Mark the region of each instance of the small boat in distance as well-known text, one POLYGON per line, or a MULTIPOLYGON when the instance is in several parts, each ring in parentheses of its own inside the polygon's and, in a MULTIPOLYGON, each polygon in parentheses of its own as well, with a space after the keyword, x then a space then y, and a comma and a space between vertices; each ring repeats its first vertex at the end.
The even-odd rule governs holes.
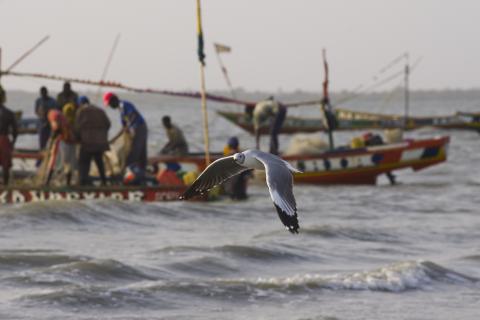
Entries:
POLYGON ((16 111, 15 113, 15 117, 17 122, 18 134, 37 134, 38 132, 39 121, 38 118, 27 118, 23 117, 23 112, 21 111, 16 111))
MULTIPOLYGON (((393 129, 398 128, 408 130, 413 130, 428 127, 443 129, 472 130, 480 131, 480 114, 459 112, 450 116, 422 117, 408 117, 406 122, 404 116, 385 115, 372 113, 360 112, 344 109, 337 109, 334 110, 338 124, 335 130, 341 131, 354 130, 370 130, 393 129)), ((281 133, 287 134, 298 133, 309 133, 327 130, 322 118, 312 118, 287 116, 282 126, 281 133)), ((217 114, 239 127, 250 133, 254 133, 252 118, 242 112, 217 111, 217 114)), ((265 126, 260 129, 261 134, 268 134, 269 129, 265 126)))

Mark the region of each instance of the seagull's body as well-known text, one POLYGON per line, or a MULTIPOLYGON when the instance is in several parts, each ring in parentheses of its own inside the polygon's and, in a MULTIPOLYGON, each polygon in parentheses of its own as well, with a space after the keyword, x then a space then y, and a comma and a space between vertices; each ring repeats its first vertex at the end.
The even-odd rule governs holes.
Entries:
POLYGON ((300 172, 287 162, 275 155, 257 150, 247 150, 230 156, 221 158, 215 161, 206 168, 179 199, 188 199, 197 195, 203 194, 215 186, 220 184, 229 178, 246 170, 256 169, 266 171, 266 180, 270 193, 272 199, 280 219, 290 232, 297 233, 299 229, 296 204, 292 189, 293 187, 293 172, 300 172))

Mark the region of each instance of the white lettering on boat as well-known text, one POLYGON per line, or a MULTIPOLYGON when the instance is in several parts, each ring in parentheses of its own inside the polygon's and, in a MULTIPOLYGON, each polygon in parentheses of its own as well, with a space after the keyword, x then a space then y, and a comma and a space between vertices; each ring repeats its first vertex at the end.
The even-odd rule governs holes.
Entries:
POLYGON ((30 191, 29 193, 30 197, 30 201, 33 202, 41 201, 45 201, 45 194, 44 192, 34 191, 30 191))
POLYGON ((83 192, 81 193, 84 199, 87 200, 92 200, 96 198, 96 193, 92 192, 83 192))
MULTIPOLYGON (((112 192, 110 196, 111 199, 118 200, 123 200, 124 198, 125 197, 121 194, 123 193, 116 192, 112 192)), ((101 194, 105 197, 105 196, 102 192, 101 194)))
POLYGON ((0 203, 14 203, 37 202, 41 202, 53 200, 60 201, 90 200, 109 199, 134 202, 147 201, 159 201, 174 200, 178 199, 179 193, 175 191, 168 190, 162 191, 152 191, 149 197, 145 191, 138 190, 136 191, 116 191, 112 192, 106 191, 90 191, 86 192, 76 191, 50 191, 28 190, 7 190, 0 192, 0 203))
POLYGON ((179 193, 171 191, 166 191, 164 192, 156 192, 155 194, 155 198, 153 198, 157 201, 177 200, 178 200, 179 196, 179 193))
POLYGON ((0 203, 7 203, 7 197, 8 193, 9 192, 5 191, 1 193, 0 196, 0 203))
POLYGON ((25 201, 25 196, 19 191, 13 191, 11 197, 12 200, 10 201, 13 203, 24 203, 25 201))
POLYGON ((70 200, 69 201, 73 200, 77 200, 81 199, 81 195, 79 193, 75 192, 69 192, 67 193, 66 194, 66 200, 70 200))
POLYGON ((144 192, 140 191, 136 191, 132 192, 128 192, 128 200, 131 201, 136 201, 134 202, 142 201, 144 197, 144 192))

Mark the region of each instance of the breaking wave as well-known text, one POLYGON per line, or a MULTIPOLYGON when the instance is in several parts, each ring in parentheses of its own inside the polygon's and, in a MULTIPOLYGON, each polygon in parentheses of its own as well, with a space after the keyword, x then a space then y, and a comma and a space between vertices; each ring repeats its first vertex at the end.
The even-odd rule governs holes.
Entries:
POLYGON ((61 289, 21 296, 20 300, 30 302, 36 302, 69 306, 89 305, 109 307, 140 305, 147 305, 154 300, 158 299, 167 304, 166 298, 176 301, 187 301, 177 298, 181 296, 188 296, 197 298, 237 302, 250 302, 258 300, 282 299, 293 294, 301 294, 315 292, 326 294, 332 290, 362 290, 398 293, 413 290, 434 289, 439 285, 475 285, 479 279, 448 269, 429 261, 412 261, 397 263, 369 271, 332 275, 306 274, 289 277, 258 278, 254 279, 234 278, 220 278, 204 280, 192 279, 179 279, 175 281, 165 280, 143 280, 122 286, 111 287, 94 285, 90 286, 72 286, 61 289))

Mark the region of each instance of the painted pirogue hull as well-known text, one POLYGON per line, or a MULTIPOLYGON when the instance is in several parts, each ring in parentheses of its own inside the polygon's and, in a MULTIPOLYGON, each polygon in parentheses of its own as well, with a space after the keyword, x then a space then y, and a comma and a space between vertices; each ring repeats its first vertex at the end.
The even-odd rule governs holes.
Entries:
MULTIPOLYGON (((362 130, 389 129, 400 128, 410 130, 426 127, 433 127, 445 129, 480 130, 480 117, 475 117, 460 113, 452 116, 430 117, 410 117, 405 125, 404 117, 355 112, 343 109, 336 110, 338 125, 337 130, 362 130)), ((322 131, 327 131, 321 118, 312 118, 292 117, 288 116, 282 126, 281 133, 291 134, 292 133, 308 133, 322 131)), ((217 111, 219 115, 248 132, 253 133, 253 123, 244 113, 217 111)), ((268 134, 270 128, 264 127, 259 131, 263 134, 268 134)))
POLYGON ((178 200, 179 196, 186 190, 186 186, 155 186, 149 187, 112 186, 108 187, 74 187, 70 188, 22 187, 0 188, 0 204, 15 203, 42 202, 56 200, 64 201, 85 200, 93 200, 108 199, 133 202, 144 202, 171 201, 178 200))
POLYGON ((442 162, 446 162, 449 136, 420 140, 407 140, 401 143, 384 145, 355 149, 338 150, 313 156, 289 156, 284 158, 305 173, 295 174, 295 183, 301 183, 323 185, 348 184, 375 184, 379 175, 400 169, 409 168, 417 171, 442 162))
MULTIPOLYGON (((335 185, 341 184, 348 185, 356 184, 371 185, 376 184, 377 176, 400 169, 410 168, 416 171, 441 163, 446 161, 449 141, 448 135, 429 139, 413 140, 406 140, 399 143, 382 145, 355 149, 340 149, 316 155, 283 156, 281 157, 304 172, 293 176, 296 184, 335 185)), ((194 163, 200 171, 205 168, 205 160, 203 155, 191 155, 193 156, 181 157, 161 156, 149 159, 151 163, 169 162, 194 163)), ((216 154, 211 154, 211 161, 218 159, 222 155, 216 154)))
MULTIPOLYGON (((413 140, 406 140, 400 143, 383 145, 354 149, 340 149, 316 155, 285 156, 284 159, 304 172, 300 174, 295 174, 294 179, 296 184, 333 185, 343 184, 347 185, 358 184, 375 185, 379 175, 405 168, 410 168, 417 171, 446 161, 449 137, 445 136, 431 139, 413 140)), ((187 186, 169 186, 135 187, 113 186, 101 188, 73 188, 69 189, 25 188, 0 189, 0 203, 17 203, 54 200, 77 200, 110 199, 139 202, 164 201, 176 200, 186 190, 187 186)), ((149 159, 149 163, 176 162, 183 164, 193 164, 200 170, 205 169, 205 159, 202 154, 181 157, 167 156, 159 156, 149 159)), ((221 154, 211 154, 211 160, 213 161, 219 158, 221 154)))

